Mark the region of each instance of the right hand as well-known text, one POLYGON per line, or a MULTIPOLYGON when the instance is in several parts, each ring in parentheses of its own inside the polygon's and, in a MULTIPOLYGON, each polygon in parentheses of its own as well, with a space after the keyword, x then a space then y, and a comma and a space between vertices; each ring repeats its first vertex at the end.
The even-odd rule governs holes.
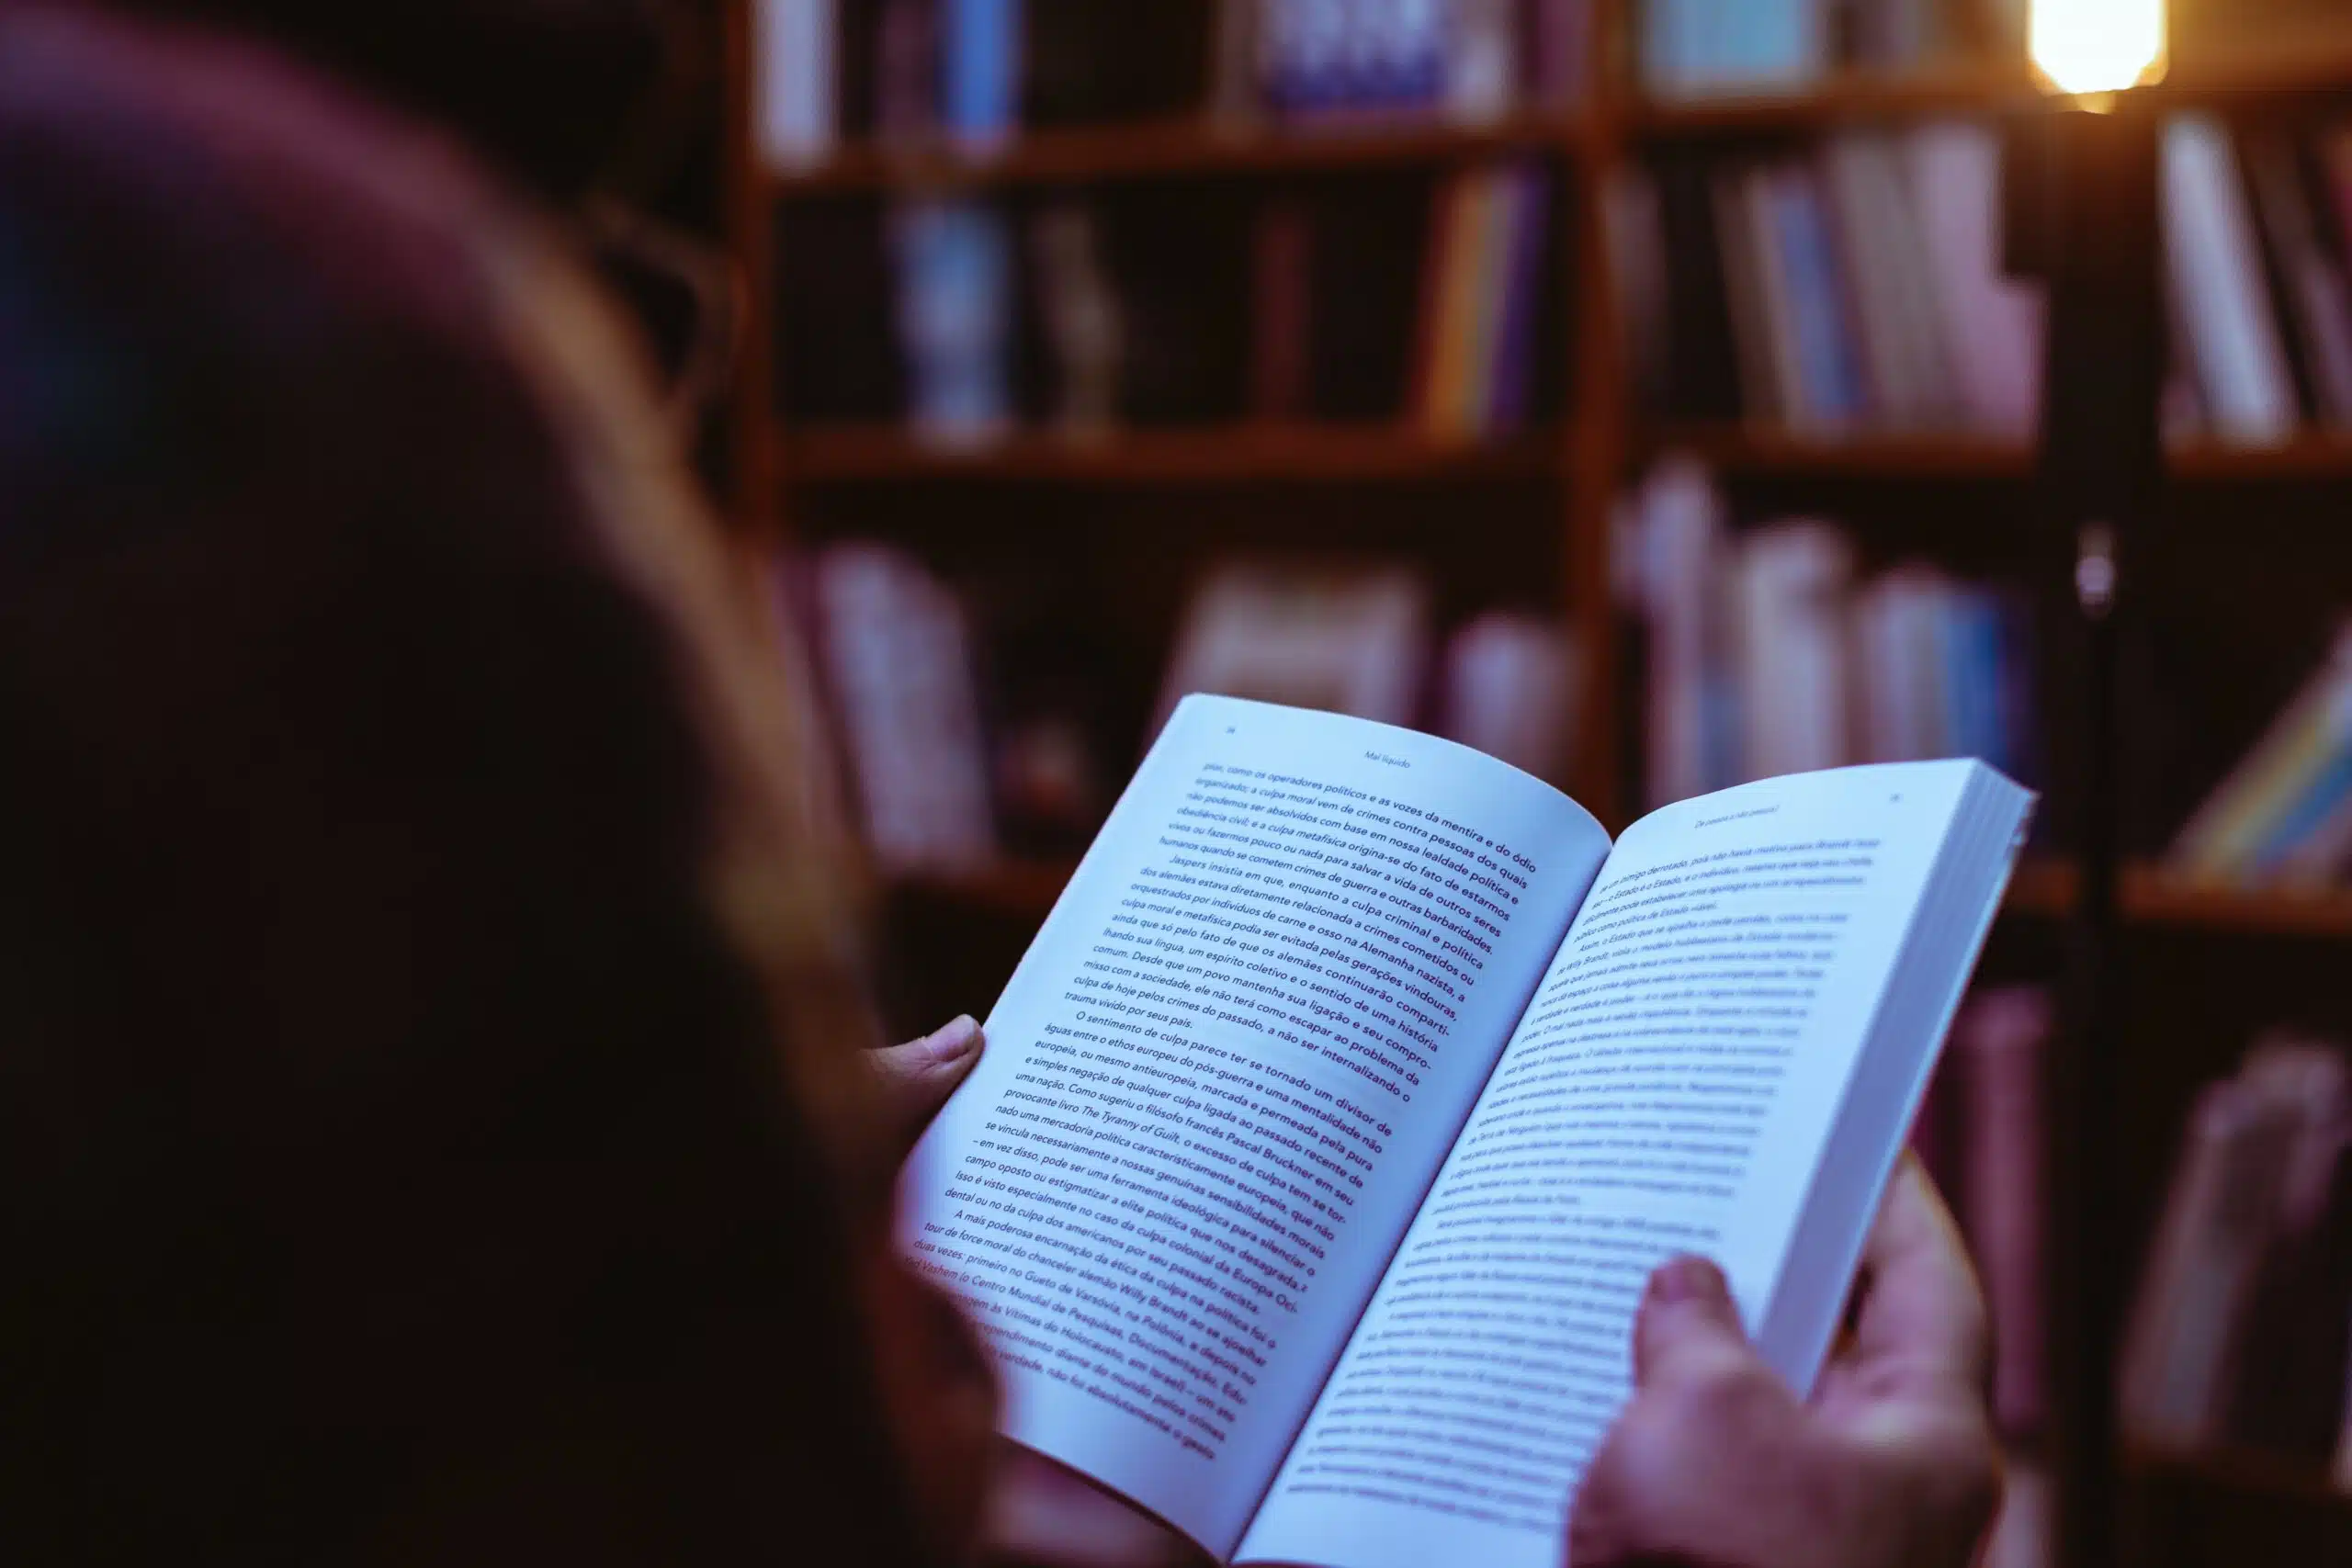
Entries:
POLYGON ((1654 1275, 1635 1328, 1636 1393, 1586 1474, 1574 1506, 1567 1556, 1574 1568, 1704 1564, 1708 1568, 1967 1568, 1986 1531, 1999 1496, 1997 1452, 1985 1406, 1987 1337, 1984 1303, 1955 1228, 1923 1173, 1907 1159, 1892 1186, 1866 1249, 1854 1331, 1825 1371, 1813 1402, 1802 1403, 1749 1344, 1723 1273, 1701 1258, 1678 1258, 1654 1275))

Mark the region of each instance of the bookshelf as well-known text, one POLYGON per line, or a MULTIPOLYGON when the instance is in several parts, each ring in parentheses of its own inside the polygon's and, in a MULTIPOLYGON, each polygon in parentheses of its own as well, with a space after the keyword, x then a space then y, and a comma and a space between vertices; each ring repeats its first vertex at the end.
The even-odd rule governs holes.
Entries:
POLYGON ((1541 434, 1495 442, 1448 441, 1382 428, 1331 424, 1241 424, 1196 430, 1118 432, 1092 437, 1028 433, 965 447, 923 442, 893 426, 845 428, 777 439, 777 462, 797 482, 810 484, 877 484, 941 480, 1125 486, 1216 485, 1320 480, 1351 483, 1400 480, 1544 479, 1557 472, 1558 444, 1541 434))
MULTIPOLYGON (((1136 202, 1209 197, 1246 202, 1351 181, 1427 178, 1503 156, 1544 159, 1559 180, 1556 339, 1560 412, 1501 440, 1440 441, 1394 423, 1229 420, 1070 437, 1027 430, 983 444, 947 448, 869 419, 797 423, 778 414, 774 333, 755 333, 739 511, 762 537, 812 540, 880 534, 1015 578, 1076 572, 1128 632, 1107 675, 1144 711, 1168 635, 1172 584, 1198 562, 1182 547, 1207 517, 1217 538, 1329 548, 1354 505, 1378 503, 1380 547, 1457 554, 1464 542, 1540 534, 1545 547, 1498 570, 1575 625, 1583 671, 1579 753, 1561 783, 1614 829, 1638 814, 1632 717, 1640 705, 1611 594, 1613 509, 1625 484, 1662 453, 1695 455, 1730 489, 1789 505, 1859 495, 1871 550, 2006 569, 2055 594, 2064 582, 2027 504, 2039 455, 2030 440, 1951 431, 1845 434, 1650 420, 1636 411, 1602 197, 1611 175, 1657 155, 1776 153, 1853 129, 2035 113, 2039 101, 2020 64, 1974 57, 1938 69, 1827 76, 1801 90, 1655 101, 1633 83, 1634 0, 1593 0, 1595 73, 1578 102, 1486 125, 1376 121, 1303 130, 1187 114, 1023 133, 989 149, 852 145, 810 164, 739 169, 738 227, 754 299, 772 309, 772 247, 797 212, 938 194, 1026 203, 1067 190, 1136 202)), ((2142 837, 2120 894, 2135 966, 2135 1018, 2153 1069, 2124 1168, 2143 1208, 2159 1199, 2169 1147, 2197 1086, 2275 1016, 2352 1031, 2352 999, 2335 995, 2352 923, 2352 890, 2206 886, 2183 882, 2153 860, 2177 817, 2142 837)), ((2223 626, 2267 650, 2282 646, 2267 603, 2226 603, 2249 581, 2326 574, 2336 600, 2352 606, 2352 547, 2323 547, 2352 497, 2352 433, 2302 433, 2269 445, 2176 442, 2167 461, 2180 502, 2162 540, 2166 590, 2212 576, 2214 604, 2160 607, 2155 635, 2197 637, 2223 626), (2273 558, 2246 564, 2243 513, 2259 508, 2273 558)), ((2352 1560, 2352 1503, 2313 1473, 2263 1456, 2132 1453, 2126 1467, 2132 1561, 2147 1568, 2352 1560)), ((891 880, 887 974, 905 987, 908 1029, 987 1001, 1075 869, 1069 859, 1010 853, 997 863, 891 880)), ((2236 113, 2352 98, 2352 20, 2336 29, 2176 56, 2167 102, 2236 113)), ((2077 898, 2063 846, 2020 869, 1987 967, 2047 965, 2077 898)), ((2227 741, 2166 755, 2209 785, 2267 714, 2289 669, 2273 662, 2257 681, 2215 680, 2199 712, 2227 741)), ((2050 757, 2059 818, 2070 757, 2050 757)))
POLYGON ((1592 127, 1582 116, 1521 115, 1490 126, 1374 124, 1304 132, 1219 124, 1190 118, 1133 125, 1035 131, 994 148, 960 149, 944 142, 905 148, 850 150, 807 167, 768 174, 770 192, 779 199, 903 190, 981 190, 1074 184, 1094 185, 1173 178, 1279 176, 1397 165, 1436 165, 1529 152, 1583 152, 1589 149, 1592 127))
MULTIPOLYGON (((1969 433, 1802 433, 1758 426, 1678 423, 1649 427, 1639 434, 1639 447, 1647 454, 1687 453, 1728 474, 2027 482, 2033 478, 2037 455, 2031 441, 1969 433)), ((2168 470, 2174 481, 2199 485, 2352 479, 2352 434, 2312 431, 2278 443, 2233 445, 2209 438, 2174 441, 2167 449, 2168 470)))

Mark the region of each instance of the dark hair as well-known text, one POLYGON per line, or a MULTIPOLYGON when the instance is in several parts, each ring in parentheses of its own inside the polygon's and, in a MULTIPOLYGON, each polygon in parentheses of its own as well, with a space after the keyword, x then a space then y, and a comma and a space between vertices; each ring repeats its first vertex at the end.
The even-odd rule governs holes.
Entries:
POLYGON ((421 118, 447 126, 536 190, 560 201, 582 194, 621 146, 639 110, 662 82, 680 20, 691 13, 691 0, 103 0, 123 9, 232 29, 271 41, 350 79, 421 118))
POLYGON ((832 1172, 777 1066, 769 998, 713 905, 718 765, 692 713, 678 626, 597 536, 557 410, 519 365, 508 307, 535 262, 526 227, 425 141, 354 109, 263 55, 0 5, 0 1559, 11 1562, 742 1562, 840 1553, 886 1564, 913 1556, 903 1480, 876 1417, 832 1172))

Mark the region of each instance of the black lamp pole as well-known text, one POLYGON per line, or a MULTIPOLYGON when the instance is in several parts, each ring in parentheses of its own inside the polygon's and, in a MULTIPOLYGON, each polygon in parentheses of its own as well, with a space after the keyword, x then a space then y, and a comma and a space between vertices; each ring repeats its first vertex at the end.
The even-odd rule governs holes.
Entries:
POLYGON ((2139 554, 2154 522, 2163 482, 2160 413, 2165 348, 2159 227, 2159 107, 2141 91, 2120 95, 2101 110, 2059 107, 2015 128, 2007 178, 2010 265, 2048 283, 2049 327, 2039 497, 2052 536, 2070 550, 2077 701, 2061 709, 2060 755, 2074 750, 2081 792, 2070 815, 2080 862, 2079 906, 2070 931, 2063 1046, 2054 1054, 2051 1128, 2055 1211, 2050 1258, 2059 1501, 2058 1561, 2068 1568, 2111 1568, 2117 1561, 2117 1410, 2114 1373, 2130 1272, 2119 1172, 2118 1108, 2125 1092, 2119 886, 2124 824, 2123 651, 2132 631, 2139 554))

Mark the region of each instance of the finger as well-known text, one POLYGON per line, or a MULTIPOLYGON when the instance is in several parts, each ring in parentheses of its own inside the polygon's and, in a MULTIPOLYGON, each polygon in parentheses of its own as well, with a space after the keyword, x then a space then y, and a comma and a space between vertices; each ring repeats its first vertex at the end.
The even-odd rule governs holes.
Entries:
POLYGON ((912 1135, 928 1123, 978 1062, 984 1042, 978 1022, 966 1014, 929 1035, 908 1043, 870 1052, 868 1057, 880 1079, 887 1110, 894 1122, 912 1135))
POLYGON ((1930 1379, 1973 1389, 1982 1385, 1989 1361, 1988 1332, 1983 1297, 1959 1232, 1948 1211, 1917 1161, 1907 1156, 1893 1180, 1864 1251, 1862 1296, 1849 1360, 1874 1382, 1930 1379))
POLYGON ((1809 1562, 1832 1510, 1846 1506, 1838 1489, 1813 1472, 1819 1450, 1807 1435, 1804 1407, 1752 1347, 1722 1270, 1702 1259, 1683 1257, 1654 1273, 1635 1325, 1636 1392, 1582 1479, 1570 1510, 1569 1561, 1577 1568, 1688 1561, 1770 1564, 1809 1562))
POLYGON ((1699 1257, 1675 1258, 1653 1272, 1634 1328, 1634 1382, 1643 1390, 1698 1382, 1740 1369, 1757 1360, 1724 1276, 1717 1266, 1699 1257))

